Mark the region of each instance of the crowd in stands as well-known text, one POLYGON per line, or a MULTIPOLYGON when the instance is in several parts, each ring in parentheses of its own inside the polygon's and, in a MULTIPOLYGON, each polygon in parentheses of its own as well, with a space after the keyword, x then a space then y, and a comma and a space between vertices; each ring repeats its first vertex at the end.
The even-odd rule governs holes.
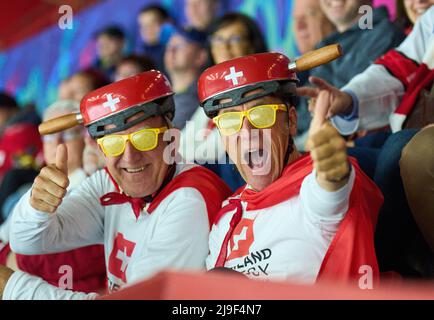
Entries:
MULTIPOLYGON (((6 292, 8 298, 91 298, 152 275, 165 268, 186 269, 232 269, 253 278, 262 272, 272 278, 308 283, 334 272, 352 273, 323 263, 324 255, 337 259, 327 250, 337 232, 354 242, 354 248, 378 263, 378 279, 434 279, 434 0, 396 0, 397 16, 393 22, 385 7, 373 8, 372 28, 361 28, 359 7, 372 4, 371 0, 293 0, 292 29, 300 55, 338 42, 345 53, 341 58, 308 71, 297 73, 297 80, 286 73, 284 82, 263 70, 278 68, 283 56, 270 52, 260 27, 254 18, 239 12, 218 13, 221 5, 218 0, 185 0, 186 25, 179 25, 170 15, 168 9, 156 4, 148 5, 137 13, 137 26, 143 44, 139 52, 125 55, 126 33, 115 25, 97 31, 95 38, 97 56, 93 64, 63 79, 59 86, 57 100, 39 115, 33 105, 19 106, 11 93, 0 92, 0 266, 0 298, 6 288, 1 279, 12 279, 6 292), (252 177, 248 168, 238 165, 236 152, 231 149, 231 136, 224 133, 224 115, 242 112, 240 117, 228 120, 243 127, 260 128, 249 109, 275 106, 272 128, 272 180, 252 177), (142 99, 156 108, 150 118, 140 118, 145 108, 122 119, 120 111, 138 107, 128 95, 123 109, 96 119, 85 119, 86 129, 80 126, 40 137, 37 127, 41 122, 80 111, 80 103, 90 107, 101 95, 118 92, 122 86, 134 88, 140 81, 148 85, 142 99), (134 144, 134 135, 144 128, 180 129, 179 152, 188 167, 164 164, 160 147, 134 144), (154 168, 155 187, 142 186, 127 175, 127 162, 154 168), (340 228, 346 214, 365 214, 372 209, 373 222, 353 222, 356 234, 350 238, 340 228), (224 67, 236 74, 230 86, 214 89, 214 81, 224 67), (327 148, 334 148, 327 164, 346 168, 331 178, 320 160, 327 148), (119 132, 129 136, 120 153, 111 150, 115 143, 103 139, 119 132), (114 254, 128 254, 129 267, 114 265, 112 246, 123 249, 114 254), (251 222, 255 220, 255 240, 262 243, 246 247, 235 242, 248 238, 251 222), (133 197, 141 198, 145 195, 151 198, 139 204, 150 213, 149 218, 137 215, 133 197), (115 204, 135 209, 131 219, 116 217, 115 204), (259 259, 269 259, 270 267, 248 268, 249 259, 255 260, 255 253, 259 259), (50 198, 49 209, 38 203, 47 193, 64 192, 59 198, 50 198), (79 200, 77 211, 88 226, 83 228, 69 212, 79 200), (67 264, 74 270, 72 282, 65 280, 60 269, 67 264), (250 66, 243 70, 247 88, 239 86, 236 73, 243 66, 250 66), (280 86, 264 96, 261 92, 275 82, 280 86), (42 218, 43 212, 56 212, 57 220, 42 218), (148 100, 154 87, 165 88, 148 100), (115 191, 129 199, 113 200, 115 191), (55 227, 68 230, 67 235, 60 236, 55 227), (319 132, 331 142, 320 142, 319 132), (52 184, 64 177, 69 183, 52 184), (173 194, 160 199, 168 188, 173 194), (140 161, 137 150, 147 154, 140 161), (26 225, 25 210, 31 217, 26 225), (65 288, 79 293, 63 293, 65 288), (102 188, 101 193, 95 191, 94 185, 102 188), (176 193, 176 200, 166 200, 176 193), (285 239, 285 231, 293 236, 285 239), (179 189, 181 183, 189 188, 179 189)), ((351 253, 355 262, 362 258, 351 253)))

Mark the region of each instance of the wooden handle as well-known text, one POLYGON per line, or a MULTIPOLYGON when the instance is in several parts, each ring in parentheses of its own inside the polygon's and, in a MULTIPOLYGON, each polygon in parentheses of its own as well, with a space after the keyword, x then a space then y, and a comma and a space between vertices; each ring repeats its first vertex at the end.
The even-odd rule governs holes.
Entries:
POLYGON ((75 114, 70 114, 55 118, 44 122, 39 125, 39 133, 42 135, 52 134, 55 133, 71 128, 80 124, 81 122, 81 114, 77 113, 79 114, 73 113, 75 114))
POLYGON ((330 45, 311 52, 307 53, 295 61, 296 69, 295 71, 299 72, 309 70, 316 67, 330 62, 342 56, 343 52, 341 47, 338 43, 333 45, 330 45))

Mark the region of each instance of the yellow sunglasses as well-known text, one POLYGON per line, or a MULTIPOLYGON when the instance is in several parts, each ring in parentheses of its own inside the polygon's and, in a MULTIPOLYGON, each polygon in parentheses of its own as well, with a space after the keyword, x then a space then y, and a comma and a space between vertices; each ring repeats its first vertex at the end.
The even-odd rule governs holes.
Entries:
POLYGON ((136 149, 140 151, 149 151, 155 149, 158 143, 158 135, 168 130, 168 127, 163 127, 159 128, 148 128, 144 129, 128 134, 118 134, 108 135, 98 139, 97 138, 97 142, 100 146, 106 156, 116 157, 124 153, 126 146, 126 142, 129 140, 136 149))
POLYGON ((228 112, 222 114, 212 119, 218 128, 222 135, 229 136, 239 132, 241 128, 243 123, 244 117, 246 117, 253 126, 259 129, 269 128, 275 124, 276 118, 276 114, 277 110, 287 111, 286 105, 282 104, 270 104, 266 105, 262 105, 254 107, 244 111, 228 112))

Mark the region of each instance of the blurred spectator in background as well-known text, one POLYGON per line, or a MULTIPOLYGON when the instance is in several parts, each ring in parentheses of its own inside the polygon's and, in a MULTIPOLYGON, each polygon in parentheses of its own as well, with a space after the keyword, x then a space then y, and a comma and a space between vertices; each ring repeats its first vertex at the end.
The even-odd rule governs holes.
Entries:
MULTIPOLYGON (((64 100, 72 100, 78 102, 89 92, 108 84, 106 77, 97 70, 93 69, 86 69, 88 70, 80 71, 62 82, 59 88, 59 96, 64 100)), ((83 170, 90 175, 98 169, 102 168, 100 165, 104 158, 102 153, 97 144, 90 141, 85 144, 85 147, 83 153, 83 170)), ((128 61, 128 64, 136 65, 136 63, 145 65, 145 60, 137 59, 129 57, 132 59, 125 58, 120 61, 128 61)), ((121 71, 126 72, 127 67, 121 71)), ((129 67, 130 71, 135 67, 129 67)), ((87 141, 86 137, 85 141, 87 141)))
POLYGON ((64 80, 60 85, 58 91, 58 95, 59 99, 64 100, 71 100, 75 101, 80 102, 83 97, 89 92, 95 89, 105 85, 109 83, 109 81, 104 74, 95 69, 91 68, 81 71, 77 72, 70 77, 64 80))
MULTIPOLYGON (((106 280, 104 253, 103 245, 93 245, 65 252, 45 255, 16 255, 10 251, 9 246, 5 246, 0 253, 0 264, 5 264, 10 267, 14 267, 42 278, 54 286, 67 285, 67 288, 87 292, 95 292, 104 288, 106 280), (73 276, 69 283, 62 281, 65 271, 61 268, 67 264, 73 271, 73 276)), ((59 144, 64 143, 68 151, 68 178, 70 182, 66 192, 70 192, 87 177, 82 168, 82 159, 84 144, 83 126, 79 126, 56 134, 47 135, 43 137, 43 151, 45 163, 55 163, 56 151, 59 144)), ((48 107, 44 112, 44 121, 64 115, 79 112, 79 103, 75 101, 65 101, 59 100, 48 107)), ((6 244, 9 240, 9 218, 0 228, 0 244, 6 244)), ((22 196, 33 185, 32 181, 19 191, 22 196)), ((17 202, 21 196, 15 198, 17 202)))
POLYGON ((101 151, 95 140, 91 138, 87 132, 85 134, 85 148, 83 154, 83 169, 86 173, 89 176, 101 169, 105 168, 105 160, 104 155, 101 151))
MULTIPOLYGON (((336 27, 337 31, 321 42, 318 47, 339 43, 343 47, 344 57, 310 70, 310 75, 314 76, 313 82, 316 86, 315 78, 320 78, 335 86, 340 88, 347 84, 350 80, 363 71, 376 59, 391 49, 397 47, 405 38, 404 32, 395 24, 390 21, 386 7, 372 8, 372 0, 344 0, 340 1, 320 0, 321 7, 328 18, 336 27), (369 14, 372 19, 370 22, 369 14)), ((382 146, 390 134, 388 126, 371 132, 367 131, 358 132, 350 137, 349 147, 355 145, 368 148, 373 147, 377 148, 382 146)), ((368 167, 362 164, 362 168, 371 178, 374 170, 374 166, 368 167)), ((369 165, 369 158, 362 162, 369 165)))
POLYGON ((411 31, 418 18, 428 10, 434 4, 434 0, 396 0, 397 13, 396 22, 405 32, 408 35, 411 31))
MULTIPOLYGON (((233 191, 245 183, 233 164, 229 164, 229 159, 227 156, 218 131, 213 121, 207 117, 202 109, 198 108, 193 115, 191 120, 181 132, 180 152, 187 161, 197 160, 200 164, 207 163, 206 167, 212 170, 222 178, 233 191), (218 161, 224 164, 217 164, 218 161)), ((213 64, 220 63, 232 59, 255 53, 267 52, 267 47, 261 31, 259 27, 253 19, 241 13, 228 13, 215 21, 210 28, 210 58, 213 64)))
POLYGON ((18 122, 7 126, 2 135, 0 141, 0 209, 1 213, 0 220, 0 224, 6 219, 12 208, 5 209, 4 207, 9 197, 13 194, 22 186, 28 183, 32 183, 38 173, 42 163, 42 142, 36 125, 29 123, 18 122))
MULTIPOLYGON (((384 197, 384 203, 379 215, 375 235, 376 251, 381 271, 394 270, 407 277, 434 277, 434 221, 433 217, 434 163, 433 151, 434 95, 434 7, 432 7, 418 19, 413 30, 399 47, 386 53, 362 73, 356 76, 341 90, 318 78, 314 81, 321 90, 329 90, 333 97, 329 113, 332 117, 332 121, 342 134, 350 134, 358 129, 371 130, 390 125, 394 133, 378 148, 349 148, 348 152, 357 158, 362 167, 366 167, 366 162, 372 163, 374 181, 380 188, 384 197)), ((317 93, 311 88, 300 88, 299 91, 315 93, 310 97, 315 97, 317 93)))
POLYGON ((94 66, 103 73, 111 80, 113 80, 116 66, 122 58, 125 44, 125 34, 119 27, 111 26, 97 33, 96 39, 97 53, 98 58, 94 66))
POLYGON ((115 81, 117 81, 139 74, 139 73, 156 69, 154 62, 150 59, 144 56, 132 55, 124 58, 120 61, 116 67, 115 76, 115 81))
POLYGON ((373 25, 367 27, 363 25, 370 19, 363 18, 358 9, 363 5, 369 5, 372 9, 372 1, 368 0, 343 0, 339 1, 329 0, 320 0, 321 7, 328 19, 336 26, 337 32, 332 34, 317 46, 321 47, 337 43, 341 45, 345 54, 342 58, 316 68, 311 71, 311 74, 324 79, 335 86, 342 87, 347 83, 356 75, 364 70, 377 58, 389 50, 399 45, 404 40, 405 35, 396 25, 389 21, 388 10, 384 7, 373 9, 373 25))
POLYGON ((69 83, 70 77, 68 78, 66 78, 60 82, 58 89, 58 99, 61 100, 68 100, 72 95, 71 90, 71 86, 70 88, 69 83))
POLYGON ((228 13, 215 21, 210 28, 210 46, 212 63, 216 64, 246 55, 256 53, 267 52, 267 47, 263 36, 259 27, 253 19, 241 13, 228 13))
POLYGON ((164 59, 166 70, 170 78, 173 90, 175 91, 174 99, 176 107, 176 111, 173 123, 175 127, 182 129, 185 125, 186 121, 190 120, 194 112, 198 109, 199 103, 197 95, 197 80, 208 59, 208 55, 205 46, 206 38, 204 34, 194 29, 179 29, 170 39, 167 45, 164 59))
POLYGON ((141 38, 143 42, 143 53, 153 60, 158 70, 164 71, 164 63, 163 59, 166 45, 169 38, 172 32, 171 19, 167 11, 163 7, 154 4, 144 7, 140 12, 138 16, 138 23, 139 25, 141 38))
POLYGON ((40 122, 40 119, 35 109, 34 105, 27 105, 21 110, 13 97, 5 93, 0 93, 0 214, 0 225, 6 218, 10 210, 3 210, 9 196, 17 191, 21 185, 32 181, 37 173, 40 165, 42 165, 41 155, 42 143, 37 127, 40 122))
POLYGON ((13 97, 8 94, 4 92, 0 92, 0 135, 3 130, 7 122, 11 117, 19 112, 19 107, 17 103, 13 97))
MULTIPOLYGON (((336 30, 334 25, 330 22, 321 9, 319 0, 294 0, 293 14, 293 28, 297 47, 300 54, 304 54, 313 50, 323 39, 327 37, 336 30)), ((296 108, 297 112, 297 135, 294 140, 298 150, 305 151, 305 143, 307 139, 307 135, 311 120, 311 116, 307 104, 307 99, 303 97, 299 97, 296 108)), ((300 86, 306 85, 310 72, 306 71, 297 73, 300 81, 300 86)))
POLYGON ((218 13, 220 2, 219 0, 185 0, 185 15, 188 21, 187 25, 201 32, 208 33, 208 29, 218 13))
MULTIPOLYGON (((85 179, 86 175, 82 167, 82 159, 84 147, 84 131, 81 125, 58 133, 43 136, 43 149, 45 162, 48 164, 55 163, 55 158, 57 146, 62 143, 66 145, 68 152, 68 177, 70 181, 69 188, 73 188, 85 179)), ((79 112, 79 103, 75 101, 61 101, 61 100, 54 103, 44 111, 44 121, 59 117, 67 114, 79 112)))
POLYGON ((335 26, 328 19, 320 7, 319 0, 294 0, 294 5, 292 14, 293 18, 294 33, 297 47, 301 55, 304 54, 315 49, 316 45, 336 30, 335 26))

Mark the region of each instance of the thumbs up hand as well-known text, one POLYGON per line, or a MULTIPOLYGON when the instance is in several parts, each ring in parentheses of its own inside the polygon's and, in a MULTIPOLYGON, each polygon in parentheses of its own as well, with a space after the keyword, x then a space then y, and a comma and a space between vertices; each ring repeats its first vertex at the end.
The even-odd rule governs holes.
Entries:
POLYGON ((348 182, 349 176, 350 168, 346 151, 346 145, 345 141, 338 132, 329 122, 327 118, 331 104, 331 94, 327 91, 321 91, 318 95, 315 106, 314 114, 309 131, 309 135, 306 147, 310 151, 311 157, 314 163, 314 167, 317 171, 317 181, 322 188, 328 191, 335 191, 341 188, 348 182))
POLYGON ((64 144, 60 144, 57 148, 56 153, 56 159, 55 164, 48 165, 41 170, 40 174, 36 177, 33 185, 30 199, 30 203, 33 208, 39 211, 50 213, 54 213, 57 209, 66 194, 69 183, 67 163, 68 158, 67 149, 64 144))

